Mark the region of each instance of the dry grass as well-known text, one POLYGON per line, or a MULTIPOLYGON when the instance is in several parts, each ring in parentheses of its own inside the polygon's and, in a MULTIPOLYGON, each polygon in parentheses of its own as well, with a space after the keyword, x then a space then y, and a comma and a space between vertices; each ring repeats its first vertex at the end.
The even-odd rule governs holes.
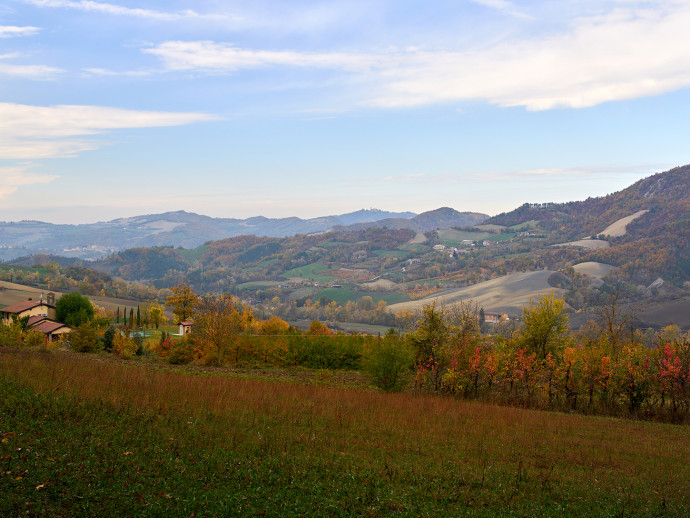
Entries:
POLYGON ((529 303, 530 298, 543 294, 554 292, 558 294, 564 293, 564 290, 551 287, 548 283, 548 279, 554 272, 550 270, 542 270, 538 271, 515 273, 466 287, 447 291, 437 296, 432 295, 421 299, 390 305, 389 310, 396 313, 405 309, 412 311, 419 310, 434 301, 440 304, 450 304, 464 300, 471 300, 488 311, 496 311, 505 312, 511 315, 521 314, 523 306, 529 303))
POLYGON ((391 495, 436 492, 425 496, 438 504, 452 493, 467 504, 485 510, 492 507, 506 511, 514 508, 527 515, 530 509, 588 510, 650 514, 663 509, 690 510, 690 428, 684 427, 500 407, 431 396, 385 394, 365 389, 320 386, 316 384, 285 383, 158 370, 132 364, 95 361, 93 357, 57 352, 50 354, 0 349, 0 375, 19 381, 42 394, 64 393, 78 402, 96 402, 138 413, 154 420, 182 417, 195 447, 203 450, 244 449, 325 469, 325 479, 331 471, 379 473, 391 495))

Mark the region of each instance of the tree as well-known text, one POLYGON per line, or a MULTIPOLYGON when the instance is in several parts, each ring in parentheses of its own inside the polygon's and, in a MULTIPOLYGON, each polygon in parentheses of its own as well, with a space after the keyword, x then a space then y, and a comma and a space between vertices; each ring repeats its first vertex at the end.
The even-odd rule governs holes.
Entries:
POLYGON ((163 310, 157 302, 153 302, 149 309, 149 317, 151 321, 154 325, 157 330, 160 324, 165 322, 166 318, 163 310))
POLYGON ((185 283, 181 283, 171 289, 172 295, 168 296, 166 302, 166 306, 173 306, 173 312, 177 319, 177 323, 187 321, 191 316, 199 298, 192 288, 185 283))
POLYGON ((204 351, 207 361, 222 365, 227 351, 236 339, 237 334, 242 330, 242 315, 235 306, 232 296, 226 293, 221 295, 206 295, 200 299, 194 309, 194 324, 192 335, 196 344, 204 351))
POLYGON ((565 311, 565 303, 563 299, 557 299, 553 293, 549 295, 545 294, 538 295, 536 301, 531 298, 528 305, 524 306, 523 311, 522 344, 527 351, 536 353, 541 360, 545 359, 548 353, 555 353, 563 346, 565 335, 568 330, 568 317, 565 311))
POLYGON ((136 321, 137 327, 140 327, 141 325, 141 317, 140 308, 138 304, 137 308, 136 317, 136 321))
POLYGON ((61 296, 56 303, 56 317, 58 321, 62 322, 71 327, 78 327, 92 319, 94 315, 94 308, 90 300, 85 296, 76 291, 61 296))
POLYGON ((116 315, 116 323, 119 324, 120 322, 120 309, 118 305, 116 315))

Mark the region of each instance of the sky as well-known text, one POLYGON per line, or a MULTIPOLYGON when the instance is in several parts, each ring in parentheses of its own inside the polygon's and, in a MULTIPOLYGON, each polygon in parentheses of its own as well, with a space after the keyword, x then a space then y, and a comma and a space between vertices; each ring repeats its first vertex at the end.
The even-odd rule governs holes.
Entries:
POLYGON ((87 223, 137 215, 182 210, 217 217, 315 217, 371 208, 418 213, 443 207, 494 215, 530 202, 564 202, 609 194, 655 173, 690 162, 690 0, 579 0, 540 1, 482 0, 330 0, 198 0, 192 1, 0 0, 0 221, 38 220, 56 223, 87 223))

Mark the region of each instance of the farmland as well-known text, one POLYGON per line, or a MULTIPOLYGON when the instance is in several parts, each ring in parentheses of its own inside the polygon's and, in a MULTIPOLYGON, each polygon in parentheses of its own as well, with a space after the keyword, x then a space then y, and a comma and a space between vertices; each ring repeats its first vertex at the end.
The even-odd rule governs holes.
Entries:
POLYGON ((687 427, 508 408, 430 396, 381 393, 364 388, 237 377, 222 370, 196 372, 183 369, 166 370, 57 351, 51 354, 4 349, 0 350, 1 466, 0 491, 5 496, 0 504, 2 515, 51 514, 219 515, 238 512, 269 516, 326 515, 494 515, 682 516, 690 510, 690 441, 687 427))

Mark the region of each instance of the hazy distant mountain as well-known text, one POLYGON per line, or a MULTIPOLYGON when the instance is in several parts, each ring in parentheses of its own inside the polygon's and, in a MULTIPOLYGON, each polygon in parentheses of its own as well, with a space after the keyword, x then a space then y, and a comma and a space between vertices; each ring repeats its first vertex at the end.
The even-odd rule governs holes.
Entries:
POLYGON ((396 229, 408 228, 420 232, 453 227, 458 227, 478 225, 490 217, 486 214, 470 212, 459 212, 451 208, 445 207, 434 210, 425 212, 415 216, 410 219, 404 219, 397 217, 390 217, 373 222, 369 222, 357 223, 343 227, 335 227, 347 230, 358 230, 375 227, 386 227, 396 229))
POLYGON ((71 225, 59 225, 36 221, 0 222, 0 260, 7 260, 17 257, 34 254, 57 254, 62 256, 92 259, 106 256, 113 252, 129 248, 168 245, 194 248, 208 241, 243 235, 278 237, 323 232, 337 226, 365 222, 375 222, 389 218, 405 221, 416 216, 411 212, 390 212, 374 209, 368 209, 346 214, 309 219, 252 217, 248 219, 216 218, 181 211, 124 218, 91 224, 71 225))

